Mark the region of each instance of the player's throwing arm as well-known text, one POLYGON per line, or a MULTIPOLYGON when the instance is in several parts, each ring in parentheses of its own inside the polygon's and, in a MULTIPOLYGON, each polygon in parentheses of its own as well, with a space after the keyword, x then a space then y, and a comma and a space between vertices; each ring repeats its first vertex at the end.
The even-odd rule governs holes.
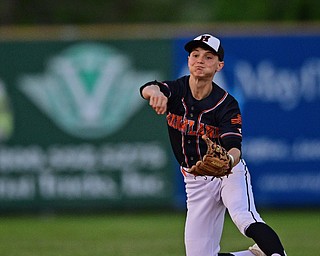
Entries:
POLYGON ((149 105, 154 109, 157 114, 165 114, 167 109, 167 104, 168 100, 166 96, 161 92, 159 87, 156 85, 150 85, 146 87, 145 87, 142 92, 142 96, 147 100, 149 100, 149 105))

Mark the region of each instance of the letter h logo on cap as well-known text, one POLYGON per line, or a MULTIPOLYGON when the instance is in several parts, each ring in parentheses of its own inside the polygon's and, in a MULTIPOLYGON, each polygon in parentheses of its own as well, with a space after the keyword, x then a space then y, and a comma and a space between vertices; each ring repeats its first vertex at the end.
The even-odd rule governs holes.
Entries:
POLYGON ((200 41, 207 42, 209 42, 209 40, 211 36, 207 35, 202 35, 200 39, 200 41))

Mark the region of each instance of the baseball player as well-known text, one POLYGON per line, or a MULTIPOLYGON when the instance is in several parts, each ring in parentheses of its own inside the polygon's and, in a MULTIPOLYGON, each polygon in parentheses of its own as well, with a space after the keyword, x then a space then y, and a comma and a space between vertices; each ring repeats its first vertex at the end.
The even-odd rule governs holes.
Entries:
POLYGON ((241 144, 242 140, 241 127, 241 113, 236 99, 212 81, 217 72, 221 71, 224 65, 224 51, 219 39, 209 34, 204 34, 195 38, 186 44, 184 48, 188 53, 188 67, 191 74, 172 81, 152 81, 141 86, 140 91, 142 97, 149 101, 149 105, 154 109, 157 114, 166 114, 169 137, 174 154, 181 167, 181 172, 184 178, 187 198, 187 213, 185 227, 185 247, 187 256, 208 256, 227 255, 250 256, 254 255, 285 256, 284 248, 276 232, 263 221, 256 209, 252 191, 249 170, 241 154, 241 144), (228 210, 232 220, 242 234, 254 240, 255 244, 247 250, 229 253, 220 253, 220 243, 226 209, 228 210), (206 170, 210 171, 210 165, 203 164, 207 155, 208 145, 207 141, 212 141, 219 146, 227 152, 227 165, 222 164, 226 171, 224 176, 219 176, 198 175, 197 168, 204 166, 206 170))

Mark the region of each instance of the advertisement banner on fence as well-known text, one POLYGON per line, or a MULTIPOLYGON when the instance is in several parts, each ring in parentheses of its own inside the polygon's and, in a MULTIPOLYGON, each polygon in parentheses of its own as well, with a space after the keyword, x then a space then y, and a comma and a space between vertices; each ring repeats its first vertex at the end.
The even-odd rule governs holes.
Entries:
POLYGON ((36 42, 1 42, 0 51, 0 203, 0 209, 5 210, 24 208, 40 209, 101 208, 111 208, 166 207, 171 204, 173 195, 172 167, 171 152, 168 146, 163 117, 158 117, 140 96, 139 87, 146 82, 158 78, 167 77, 171 68, 168 64, 170 44, 165 40, 152 41, 126 40, 107 42, 36 42), (144 51, 152 53, 153 57, 143 55, 144 51))
MULTIPOLYGON (((225 52, 225 66, 214 80, 238 99, 243 114, 243 156, 247 161, 252 177, 257 206, 309 206, 320 205, 320 135, 319 131, 320 123, 320 36, 247 36, 221 37, 225 52)), ((189 73, 186 65, 187 55, 183 48, 184 44, 192 38, 184 38, 175 42, 175 59, 177 63, 175 70, 176 77, 189 73)))
MULTIPOLYGON (((139 86, 147 81, 172 79, 187 74, 187 55, 182 46, 192 38, 148 40, 76 41, 50 41, 0 42, 0 162, 0 210, 28 208, 33 209, 68 209, 81 208, 92 209, 154 207, 170 207, 174 204, 184 207, 185 201, 184 184, 171 150, 168 139, 164 116, 158 116, 139 95, 139 86)), ((247 36, 221 37, 225 51, 225 67, 215 78, 218 83, 238 99, 243 114, 243 155, 247 162, 253 179, 253 188, 258 206, 309 206, 320 205, 320 136, 318 132, 320 125, 320 67, 319 36, 296 36, 247 36)))

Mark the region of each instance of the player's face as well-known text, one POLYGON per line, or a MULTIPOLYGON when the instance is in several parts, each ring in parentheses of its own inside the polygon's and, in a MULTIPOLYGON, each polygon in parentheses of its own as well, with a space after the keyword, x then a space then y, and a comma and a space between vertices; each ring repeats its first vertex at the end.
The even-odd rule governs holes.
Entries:
POLYGON ((223 67, 224 63, 220 61, 219 62, 218 56, 213 53, 210 51, 198 47, 193 50, 190 54, 188 58, 188 65, 191 76, 192 75, 199 78, 206 78, 204 77, 212 78, 216 72, 220 71, 223 67))

